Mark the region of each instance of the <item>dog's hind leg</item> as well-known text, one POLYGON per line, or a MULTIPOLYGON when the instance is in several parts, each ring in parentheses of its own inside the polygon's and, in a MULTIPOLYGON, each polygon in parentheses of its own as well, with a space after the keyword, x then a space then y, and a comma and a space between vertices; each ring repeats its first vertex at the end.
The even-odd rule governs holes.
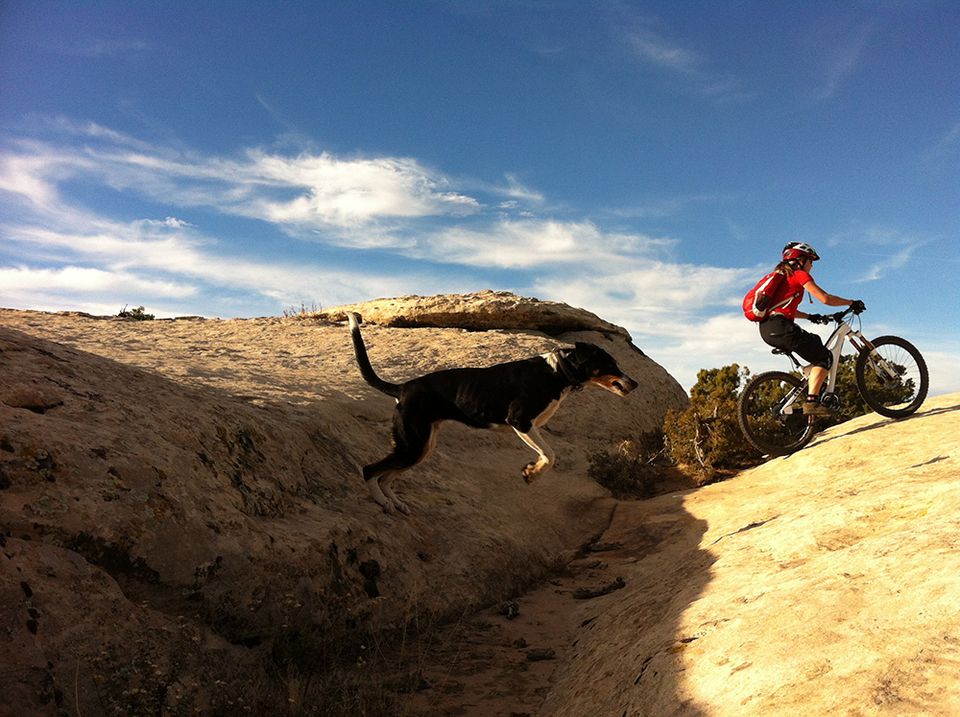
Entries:
POLYGON ((406 504, 398 498, 389 485, 394 475, 414 465, 417 461, 396 452, 375 463, 363 467, 363 476, 371 496, 376 503, 387 513, 392 513, 395 509, 406 514, 409 510, 406 504))
POLYGON ((390 472, 380 477, 380 487, 382 492, 398 511, 409 516, 410 510, 406 503, 399 498, 393 491, 390 485, 397 472, 390 472))
POLYGON ((393 491, 389 485, 395 475, 415 465, 424 459, 433 445, 436 426, 429 424, 425 425, 402 415, 396 415, 394 423, 394 441, 395 447, 392 453, 375 463, 363 467, 363 476, 373 499, 382 507, 385 512, 390 513, 395 509, 405 514, 409 513, 409 508, 393 491))
POLYGON ((538 460, 527 464, 523 469, 521 474, 527 483, 533 482, 539 475, 552 467, 556 460, 555 452, 543 438, 536 426, 532 425, 525 433, 516 427, 514 429, 521 440, 539 454, 538 460))
POLYGON ((363 466, 362 475, 371 497, 386 513, 391 513, 395 510, 393 503, 383 492, 380 485, 380 480, 385 474, 372 475, 368 477, 368 470, 373 466, 363 466))

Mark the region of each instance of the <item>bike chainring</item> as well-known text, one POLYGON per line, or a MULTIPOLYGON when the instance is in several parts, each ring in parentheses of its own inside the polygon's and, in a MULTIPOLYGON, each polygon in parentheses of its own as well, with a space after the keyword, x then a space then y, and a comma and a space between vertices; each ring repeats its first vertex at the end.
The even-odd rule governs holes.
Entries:
POLYGON ((841 399, 836 393, 828 392, 821 395, 820 403, 831 410, 838 410, 841 406, 841 399))

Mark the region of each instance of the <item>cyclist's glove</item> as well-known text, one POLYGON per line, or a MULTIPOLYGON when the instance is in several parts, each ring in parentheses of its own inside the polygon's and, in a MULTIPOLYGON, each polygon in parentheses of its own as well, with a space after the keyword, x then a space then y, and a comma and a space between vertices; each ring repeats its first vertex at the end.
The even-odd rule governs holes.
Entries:
POLYGON ((859 314, 865 311, 866 307, 863 301, 859 300, 854 300, 850 307, 851 311, 855 314, 859 314))
POLYGON ((806 318, 813 323, 818 324, 826 324, 833 320, 831 316, 820 314, 808 314, 806 318))

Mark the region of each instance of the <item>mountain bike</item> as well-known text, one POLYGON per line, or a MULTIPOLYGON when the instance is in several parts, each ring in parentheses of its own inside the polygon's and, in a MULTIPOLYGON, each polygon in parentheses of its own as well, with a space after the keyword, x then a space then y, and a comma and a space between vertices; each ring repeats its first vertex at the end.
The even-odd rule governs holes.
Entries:
MULTIPOLYGON (((864 402, 878 414, 893 418, 903 418, 917 411, 927 395, 929 379, 926 363, 917 348, 906 340, 896 336, 882 336, 870 341, 863 336, 858 313, 849 308, 828 317, 838 324, 825 344, 833 359, 820 395, 820 403, 835 412, 841 407, 841 399, 835 391, 837 374, 842 350, 847 339, 858 353, 854 368, 857 388, 864 402), (858 322, 858 329, 853 327, 854 316, 858 322)), ((775 456, 793 453, 809 443, 816 431, 815 417, 804 415, 803 408, 808 384, 806 378, 811 366, 803 366, 793 353, 775 348, 772 353, 789 356, 797 372, 772 371, 758 374, 747 383, 738 400, 738 420, 742 431, 749 443, 764 454, 775 456)))

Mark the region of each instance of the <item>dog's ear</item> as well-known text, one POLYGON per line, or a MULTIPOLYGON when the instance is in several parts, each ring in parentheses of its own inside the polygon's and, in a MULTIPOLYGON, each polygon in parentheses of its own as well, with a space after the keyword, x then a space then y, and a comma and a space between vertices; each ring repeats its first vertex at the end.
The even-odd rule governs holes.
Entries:
POLYGON ((576 342, 574 352, 575 355, 580 362, 588 360, 592 357, 604 352, 598 347, 592 343, 580 342, 576 342))

